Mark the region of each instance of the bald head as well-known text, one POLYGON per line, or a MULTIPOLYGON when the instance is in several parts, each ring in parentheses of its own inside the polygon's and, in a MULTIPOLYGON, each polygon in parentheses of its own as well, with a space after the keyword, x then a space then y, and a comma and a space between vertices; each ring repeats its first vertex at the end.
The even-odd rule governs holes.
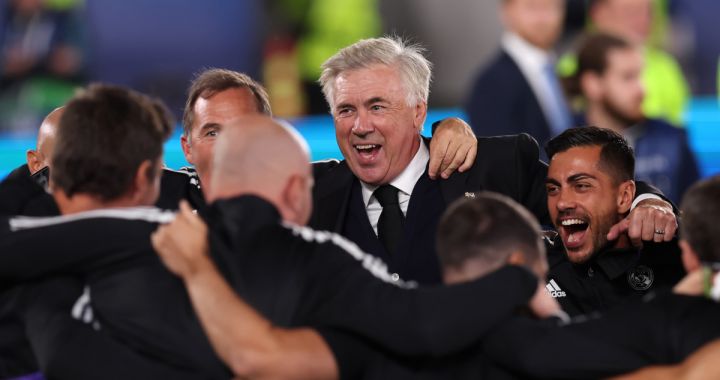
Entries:
POLYGON ((26 155, 27 162, 30 172, 34 174, 41 169, 50 164, 50 158, 53 152, 57 127, 64 111, 64 107, 59 107, 47 115, 40 126, 37 136, 37 144, 35 150, 29 150, 26 155))
POLYGON ((218 139, 213 158, 213 167, 208 192, 208 201, 212 202, 221 198, 227 198, 243 195, 256 195, 269 201, 277 207, 284 220, 301 225, 307 223, 311 210, 311 193, 312 179, 308 148, 306 142, 291 126, 282 124, 266 116, 252 115, 238 118, 228 125, 218 139))

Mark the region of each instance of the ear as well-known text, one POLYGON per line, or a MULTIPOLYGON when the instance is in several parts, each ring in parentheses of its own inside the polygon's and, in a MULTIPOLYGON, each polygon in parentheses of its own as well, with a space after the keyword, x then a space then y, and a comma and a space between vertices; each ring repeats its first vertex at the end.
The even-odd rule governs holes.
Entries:
POLYGON ((184 134, 183 134, 180 139, 182 149, 186 160, 189 164, 194 165, 194 161, 191 150, 191 144, 189 138, 184 134))
POLYGON ((39 152, 35 150, 28 150, 26 153, 26 159, 29 171, 33 174, 42 169, 44 165, 43 161, 40 156, 39 152))
POLYGON ((130 191, 131 191, 131 197, 135 203, 139 204, 145 201, 145 198, 149 190, 153 185, 153 180, 154 176, 152 174, 153 166, 151 160, 144 160, 139 166, 136 171, 130 191))
POLYGON ((682 261, 686 271, 691 272, 696 270, 700 268, 701 264, 699 258, 694 250, 686 240, 682 239, 679 241, 679 245, 682 252, 682 261))
POLYGON ((414 121, 415 127, 419 132, 424 124, 427 114, 427 102, 419 102, 415 107, 415 114, 414 121))
POLYGON ((527 259, 526 261, 525 255, 522 254, 522 252, 516 251, 512 253, 511 253, 509 257, 508 258, 507 263, 511 265, 523 266, 527 264, 527 259))
POLYGON ((634 180, 629 180, 624 182, 619 185, 619 189, 617 197, 617 201, 618 213, 623 215, 630 211, 631 206, 635 196, 636 188, 634 180))
POLYGON ((601 77, 597 73, 591 72, 587 72, 582 74, 580 78, 580 84, 582 93, 588 101, 598 101, 603 95, 601 83, 601 77))
POLYGON ((283 213, 283 219, 295 223, 300 224, 300 219, 302 212, 304 191, 304 179, 299 175, 295 174, 290 177, 287 182, 281 195, 283 206, 281 213, 283 213))

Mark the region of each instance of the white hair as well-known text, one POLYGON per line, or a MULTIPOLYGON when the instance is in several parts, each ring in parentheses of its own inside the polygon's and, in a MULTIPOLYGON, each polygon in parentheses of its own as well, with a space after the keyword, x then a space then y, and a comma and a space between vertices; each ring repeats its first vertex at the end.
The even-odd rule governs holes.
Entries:
POLYGON ((400 73, 406 89, 406 101, 408 106, 414 106, 421 102, 427 102, 431 78, 431 69, 432 65, 422 54, 424 50, 421 46, 407 43, 398 37, 384 37, 380 38, 364 39, 342 49, 323 63, 321 67, 322 71, 319 81, 324 95, 331 109, 334 105, 334 89, 336 78, 345 71, 367 68, 373 65, 379 64, 396 67, 400 73))

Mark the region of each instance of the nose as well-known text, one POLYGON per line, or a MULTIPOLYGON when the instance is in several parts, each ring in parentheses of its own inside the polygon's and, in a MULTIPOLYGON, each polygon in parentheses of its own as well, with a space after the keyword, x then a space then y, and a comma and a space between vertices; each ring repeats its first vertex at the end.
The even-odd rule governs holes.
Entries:
POLYGON ((559 211, 563 211, 575 209, 577 205, 574 197, 572 192, 565 189, 561 189, 557 196, 557 200, 556 207, 559 211))
POLYGON ((374 128, 368 116, 365 112, 361 110, 358 113, 354 121, 352 129, 352 133, 359 136, 364 136, 374 131, 374 128))

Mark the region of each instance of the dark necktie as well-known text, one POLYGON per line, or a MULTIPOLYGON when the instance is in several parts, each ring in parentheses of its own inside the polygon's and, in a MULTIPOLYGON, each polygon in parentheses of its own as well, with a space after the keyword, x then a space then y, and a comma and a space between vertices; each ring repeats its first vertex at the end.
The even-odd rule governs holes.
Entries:
POLYGON ((377 225, 378 237, 383 244, 387 252, 391 255, 395 254, 403 234, 404 216, 400 207, 398 199, 398 189, 390 185, 383 185, 374 191, 374 195, 381 205, 382 209, 377 225))

